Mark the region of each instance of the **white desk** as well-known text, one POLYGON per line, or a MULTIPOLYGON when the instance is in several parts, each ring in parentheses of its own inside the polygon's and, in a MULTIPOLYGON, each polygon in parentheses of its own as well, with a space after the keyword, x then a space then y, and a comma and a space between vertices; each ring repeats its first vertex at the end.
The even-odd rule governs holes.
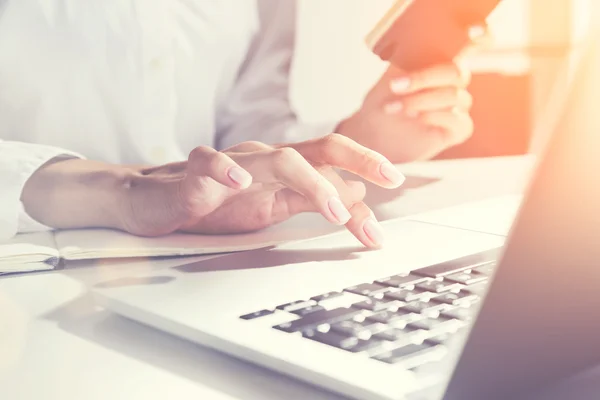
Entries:
MULTIPOLYGON (((0 279, 0 400, 50 400, 141 399, 145 400, 186 399, 230 399, 259 400, 282 399, 341 399, 336 396, 274 373, 153 330, 95 307, 86 293, 86 287, 107 279, 125 276, 133 271, 162 268, 179 264, 182 260, 144 261, 125 263, 96 262, 61 271, 0 279)), ((384 219, 504 194, 519 193, 525 183, 531 160, 518 158, 488 160, 448 161, 410 165, 404 168, 406 175, 422 177, 409 179, 408 186, 415 182, 444 178, 419 189, 390 193, 374 191, 368 195, 372 203, 381 203, 375 207, 377 216, 384 219)), ((332 229, 317 216, 305 216, 286 222, 284 230, 291 238, 307 234, 303 227, 313 225, 325 232, 332 229)))

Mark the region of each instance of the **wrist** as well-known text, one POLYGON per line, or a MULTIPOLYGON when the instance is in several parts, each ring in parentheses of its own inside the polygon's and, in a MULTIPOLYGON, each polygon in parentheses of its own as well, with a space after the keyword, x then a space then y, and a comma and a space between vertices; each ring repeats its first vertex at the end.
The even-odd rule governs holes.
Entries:
POLYGON ((37 221, 49 227, 60 229, 91 228, 89 227, 122 229, 122 206, 129 176, 133 171, 125 167, 78 159, 69 159, 60 161, 47 163, 35 172, 26 183, 22 193, 21 199, 28 214, 37 221))

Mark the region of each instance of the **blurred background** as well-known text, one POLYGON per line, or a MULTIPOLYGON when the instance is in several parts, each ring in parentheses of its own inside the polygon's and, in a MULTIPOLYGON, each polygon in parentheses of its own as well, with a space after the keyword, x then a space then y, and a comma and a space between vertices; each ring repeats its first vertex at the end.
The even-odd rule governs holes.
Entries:
MULTIPOLYGON (((504 0, 488 21, 492 42, 463 60, 472 68, 474 76, 471 90, 475 100, 473 111, 476 128, 474 135, 468 142, 442 154, 438 158, 481 157, 520 154, 536 150, 543 141, 543 132, 531 136, 531 131, 546 112, 553 112, 550 93, 557 86, 560 93, 561 79, 566 84, 562 66, 575 55, 587 32, 590 8, 596 0, 504 0)), ((385 69, 387 65, 371 54, 364 43, 364 37, 394 1, 391 0, 300 1, 298 45, 293 74, 292 101, 300 117, 307 122, 320 122, 340 119, 352 113, 360 104, 363 97, 385 69)))

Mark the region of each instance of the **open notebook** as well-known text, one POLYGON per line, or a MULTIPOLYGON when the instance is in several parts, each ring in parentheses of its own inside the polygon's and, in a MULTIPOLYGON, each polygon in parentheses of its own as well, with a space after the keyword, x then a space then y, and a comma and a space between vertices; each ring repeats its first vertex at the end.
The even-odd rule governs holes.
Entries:
MULTIPOLYGON (((174 234, 157 238, 143 238, 116 231, 96 229, 49 232, 19 235, 7 243, 0 243, 0 273, 50 270, 56 267, 61 259, 69 261, 91 259, 178 256, 227 253, 269 247, 291 241, 308 239, 331 233, 329 229, 319 229, 315 227, 302 228, 293 224, 286 226, 282 224, 256 233, 229 235, 200 235, 174 234)), ((501 235, 507 235, 521 203, 523 195, 510 195, 491 198, 408 216, 403 218, 424 222, 501 235)))
POLYGON ((230 235, 206 235, 172 234, 164 237, 150 238, 139 237, 116 231, 100 229, 91 229, 87 230, 78 230, 34 233, 18 235, 8 242, 0 243, 0 274, 4 273, 49 270, 54 269, 61 260, 74 260, 120 258, 175 256, 214 254, 241 251, 273 246, 282 242, 286 239, 275 230, 267 230, 255 233, 230 235))

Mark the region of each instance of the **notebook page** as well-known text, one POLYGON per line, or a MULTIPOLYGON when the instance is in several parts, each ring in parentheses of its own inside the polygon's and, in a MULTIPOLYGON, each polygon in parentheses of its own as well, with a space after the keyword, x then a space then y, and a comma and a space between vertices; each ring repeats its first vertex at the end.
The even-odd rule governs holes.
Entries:
POLYGON ((22 272, 53 269, 58 262, 59 258, 59 251, 57 250, 53 232, 37 232, 33 233, 20 234, 6 242, 0 242, 0 273, 15 272, 22 272))
POLYGON ((140 237, 117 231, 101 229, 91 229, 87 230, 74 230, 57 232, 55 238, 61 257, 66 260, 74 260, 116 258, 147 257, 174 256, 213 254, 250 250, 267 247, 282 243, 284 241, 276 230, 234 235, 197 235, 177 233, 161 237, 151 238, 140 237))

